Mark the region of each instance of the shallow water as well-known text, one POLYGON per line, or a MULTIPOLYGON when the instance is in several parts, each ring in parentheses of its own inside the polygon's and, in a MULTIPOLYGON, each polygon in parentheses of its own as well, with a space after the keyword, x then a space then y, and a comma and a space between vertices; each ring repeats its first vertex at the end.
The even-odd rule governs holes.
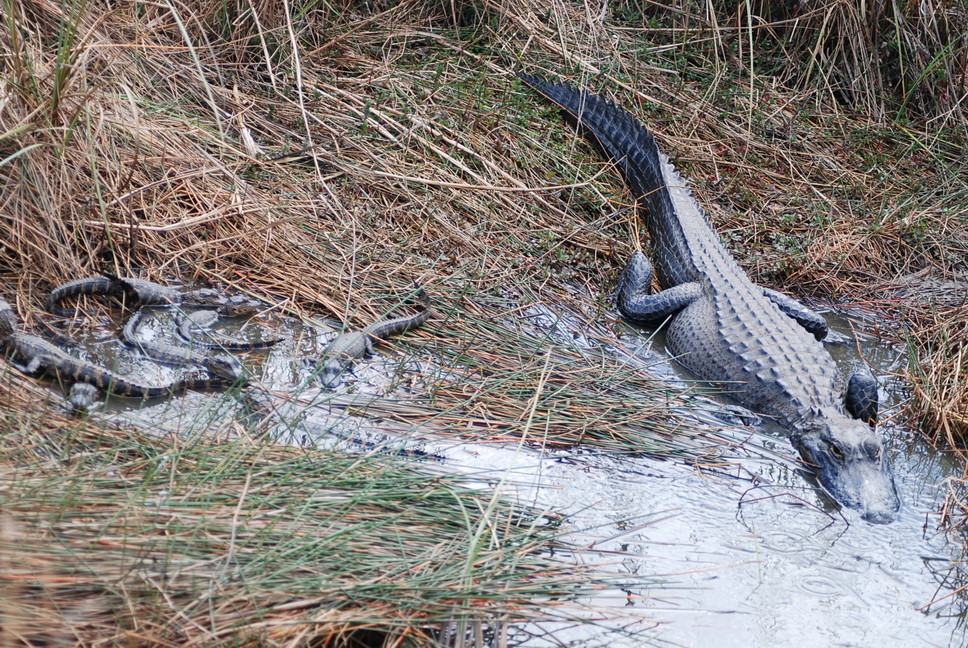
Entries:
MULTIPOLYGON (((264 391, 260 402, 289 424, 271 429, 281 441, 343 447, 350 450, 409 447, 426 469, 464 472, 469 486, 494 489, 533 505, 569 514, 566 540, 577 549, 561 558, 595 564, 617 584, 555 613, 598 621, 587 625, 564 621, 517 629, 519 645, 636 646, 657 638, 683 646, 870 646, 874 645, 963 646, 967 639, 956 617, 964 603, 957 596, 927 605, 950 592, 941 585, 957 547, 936 530, 944 479, 961 470, 904 426, 891 422, 904 395, 902 386, 889 376, 904 364, 903 351, 880 337, 875 323, 828 314, 832 326, 850 342, 827 346, 846 370, 855 365, 854 335, 881 384, 881 421, 902 502, 898 519, 890 525, 872 525, 835 506, 802 474, 782 433, 761 422, 750 446, 775 449, 781 456, 769 457, 755 449, 718 472, 670 462, 579 449, 545 454, 528 446, 467 444, 413 431, 408 425, 375 420, 350 407, 354 400, 375 408, 407 408, 406 398, 421 387, 407 380, 408 373, 433 372, 432 359, 381 354, 360 362, 336 394, 315 387, 306 357, 317 356, 337 333, 331 325, 312 326, 277 317, 270 326, 291 338, 269 351, 250 353, 248 362, 264 391)), ((237 433, 244 434, 252 422, 242 408, 243 400, 190 393, 184 397, 145 406, 118 399, 100 415, 159 433, 180 433, 186 429, 225 429, 225 417, 238 419, 237 433)), ((146 363, 102 333, 87 339, 90 350, 124 374, 136 369, 154 383, 170 379, 178 372, 146 363)), ((633 359, 673 382, 686 380, 645 333, 618 324, 616 348, 635 349, 633 359)), ((556 328, 548 343, 598 349, 563 317, 537 308, 528 319, 535 328, 556 328)), ((163 310, 147 321, 142 336, 168 338, 171 315, 163 310)), ((709 401, 708 408, 734 421, 737 408, 709 401)), ((242 338, 259 327, 227 325, 226 332, 242 338)), ((735 429, 737 441, 751 434, 748 428, 735 429)))
MULTIPOLYGON (((950 615, 961 612, 957 597, 922 612, 929 602, 948 593, 937 584, 947 573, 954 548, 936 531, 942 480, 961 471, 905 427, 888 422, 883 427, 903 504, 897 520, 889 525, 868 525, 850 511, 840 512, 801 475, 795 463, 751 458, 739 461, 747 471, 764 479, 765 484, 697 471, 681 465, 633 458, 594 457, 567 464, 541 461, 542 484, 535 484, 527 496, 565 512, 574 511, 574 543, 607 552, 614 572, 633 575, 662 574, 673 590, 638 585, 632 577, 626 587, 601 594, 593 603, 610 606, 618 618, 633 622, 644 611, 647 619, 632 626, 610 621, 608 629, 570 628, 533 645, 579 645, 583 638, 591 645, 639 645, 651 635, 684 646, 872 646, 876 645, 965 646, 964 629, 950 615), (661 622, 657 630, 648 621, 661 622)), ((885 376, 902 366, 903 354, 861 321, 828 317, 842 335, 856 328, 862 351, 877 375, 885 376)), ((888 378, 881 383, 882 420, 895 414, 902 395, 900 385, 888 378)), ((851 367, 852 345, 830 349, 843 365, 851 367)), ((596 561, 594 552, 583 552, 584 560, 596 561)))

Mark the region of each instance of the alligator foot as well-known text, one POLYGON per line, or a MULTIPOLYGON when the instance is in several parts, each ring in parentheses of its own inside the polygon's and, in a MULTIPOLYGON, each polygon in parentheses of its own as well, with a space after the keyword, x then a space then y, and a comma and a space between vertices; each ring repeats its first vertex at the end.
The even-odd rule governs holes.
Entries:
POLYGON ((720 405, 720 409, 714 413, 715 417, 728 425, 752 427, 760 424, 763 419, 748 409, 742 407, 729 405, 720 405))
POLYGON ((854 340, 850 337, 833 330, 828 330, 828 333, 822 342, 827 345, 842 345, 853 344, 854 340))
POLYGON ((620 275, 616 295, 618 308, 624 318, 631 323, 643 325, 657 325, 698 298, 701 291, 700 285, 694 281, 671 287, 654 294, 649 291, 652 273, 652 265, 642 252, 636 251, 620 275))
POLYGON ((853 417, 867 423, 873 427, 876 423, 878 412, 878 383, 867 367, 863 367, 852 374, 848 381, 845 396, 845 404, 848 411, 853 417))
POLYGON ((805 306, 798 301, 782 293, 765 287, 761 287, 764 295, 780 308, 783 313, 793 319, 818 340, 822 340, 828 335, 828 324, 823 316, 805 306))

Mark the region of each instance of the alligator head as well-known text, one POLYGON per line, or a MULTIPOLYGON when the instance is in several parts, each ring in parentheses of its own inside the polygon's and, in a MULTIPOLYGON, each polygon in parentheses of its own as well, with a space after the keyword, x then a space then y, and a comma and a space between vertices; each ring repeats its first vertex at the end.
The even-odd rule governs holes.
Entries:
POLYGON ((882 440, 866 423, 839 414, 818 419, 804 425, 791 439, 803 459, 813 466, 820 483, 829 494, 841 504, 859 512, 864 520, 873 523, 888 523, 892 521, 900 503, 889 466, 885 460, 882 440))
POLYGON ((193 306, 221 306, 226 300, 225 295, 218 290, 209 288, 202 288, 181 293, 182 304, 193 306))
POLYGON ((204 365, 207 370, 214 376, 230 382, 238 381, 244 377, 244 368, 237 358, 226 354, 224 355, 218 355, 206 358, 204 365))
POLYGON ((243 295, 239 295, 226 298, 219 306, 218 311, 219 316, 232 317, 245 317, 253 315, 266 306, 259 300, 243 295))

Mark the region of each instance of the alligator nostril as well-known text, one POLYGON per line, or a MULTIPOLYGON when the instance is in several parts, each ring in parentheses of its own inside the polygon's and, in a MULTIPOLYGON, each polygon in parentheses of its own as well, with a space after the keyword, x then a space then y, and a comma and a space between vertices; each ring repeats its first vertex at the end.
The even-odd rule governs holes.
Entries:
POLYGON ((868 439, 863 442, 863 449, 865 454, 872 460, 877 461, 880 459, 881 451, 881 445, 879 441, 874 439, 868 439))
POLYGON ((887 524, 893 521, 894 517, 894 512, 882 511, 868 511, 861 515, 861 518, 866 521, 873 524, 887 524))

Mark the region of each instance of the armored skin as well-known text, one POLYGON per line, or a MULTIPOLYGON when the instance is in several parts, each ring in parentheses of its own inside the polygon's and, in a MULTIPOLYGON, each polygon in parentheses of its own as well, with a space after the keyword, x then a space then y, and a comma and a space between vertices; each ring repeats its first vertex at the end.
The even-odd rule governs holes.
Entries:
POLYGON ((620 277, 617 298, 619 312, 631 323, 654 326, 666 323, 666 345, 677 361, 701 379, 717 384, 732 398, 753 410, 772 417, 789 432, 792 444, 814 469, 821 485, 841 504, 858 511, 863 519, 878 524, 892 521, 900 505, 889 466, 885 460, 882 440, 867 422, 876 416, 876 383, 869 374, 858 373, 847 382, 820 341, 828 331, 823 318, 787 296, 755 285, 723 246, 676 169, 658 149, 652 134, 624 109, 583 90, 522 74, 521 80, 564 110, 565 117, 591 136, 619 170, 643 212, 654 248, 661 293, 650 294, 651 264, 641 252, 636 252, 620 277))
POLYGON ((341 376, 356 359, 364 357, 372 353, 374 343, 387 338, 391 335, 399 334, 423 324, 430 316, 429 299, 424 291, 420 289, 421 310, 412 315, 377 321, 358 331, 347 332, 340 335, 330 344, 321 356, 317 370, 323 387, 332 388, 339 384, 341 376))
POLYGON ((91 363, 71 356, 49 341, 37 336, 19 332, 17 319, 9 303, 0 297, 0 350, 14 366, 30 376, 52 378, 70 387, 69 401, 76 411, 90 408, 98 395, 105 394, 144 399, 153 399, 184 391, 219 388, 231 385, 235 381, 216 376, 203 376, 191 373, 168 385, 148 386, 138 384, 91 363))
POLYGON ((224 303, 226 299, 219 291, 212 289, 200 289, 182 292, 161 284, 136 278, 120 278, 109 275, 104 276, 81 278, 61 284, 52 290, 46 303, 46 309, 53 314, 67 318, 74 314, 73 310, 60 306, 63 300, 73 297, 99 295, 121 297, 134 295, 139 305, 172 305, 179 304, 205 306, 218 306, 224 303))

